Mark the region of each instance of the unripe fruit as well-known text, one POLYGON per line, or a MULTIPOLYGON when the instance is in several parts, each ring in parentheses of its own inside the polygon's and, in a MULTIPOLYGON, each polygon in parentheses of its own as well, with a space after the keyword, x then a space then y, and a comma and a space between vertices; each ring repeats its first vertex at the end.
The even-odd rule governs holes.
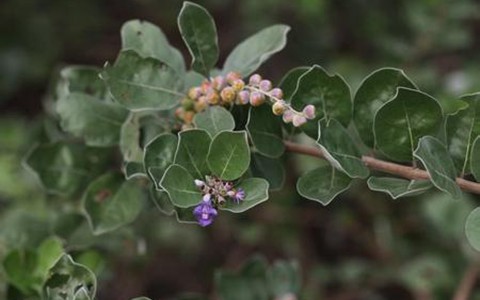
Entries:
POLYGON ((291 110, 286 110, 284 113, 282 118, 285 123, 289 123, 292 122, 294 114, 291 110))
POLYGON ((265 101, 265 99, 264 95, 258 92, 252 92, 250 95, 250 104, 253 106, 258 106, 262 105, 265 101))
POLYGON ((241 90, 244 88, 245 84, 243 80, 242 79, 238 79, 234 81, 233 80, 232 87, 236 92, 242 91, 241 90))
POLYGON ((276 98, 278 99, 282 99, 283 97, 283 91, 279 88, 275 88, 271 90, 270 93, 271 96, 276 98))
POLYGON ((236 98, 236 94, 235 90, 231 87, 225 87, 221 92, 221 98, 224 102, 229 103, 233 102, 235 99, 236 98))
POLYGON ((237 96, 237 104, 245 105, 249 103, 250 98, 250 94, 249 91, 243 90, 244 91, 240 91, 237 96))
POLYGON ((192 110, 194 107, 194 100, 193 100, 189 98, 184 98, 181 103, 183 108, 187 111, 190 110, 192 110))
POLYGON ((282 99, 281 101, 277 101, 273 104, 272 108, 272 112, 276 115, 278 116, 283 114, 286 110, 287 107, 286 106, 284 101, 282 99))
POLYGON ((259 74, 256 74, 252 75, 249 79, 249 84, 253 86, 255 86, 259 84, 261 82, 262 78, 259 74))
POLYGON ((272 88, 272 84, 271 81, 267 80, 262 80, 261 82, 260 80, 259 87, 260 89, 265 92, 269 92, 272 88))
POLYGON ((299 127, 306 123, 307 121, 307 120, 304 116, 297 114, 296 113, 293 117, 293 118, 292 122, 295 127, 299 127))
POLYGON ((308 119, 311 120, 315 118, 315 107, 312 105, 306 105, 308 106, 304 107, 303 112, 304 116, 308 119))

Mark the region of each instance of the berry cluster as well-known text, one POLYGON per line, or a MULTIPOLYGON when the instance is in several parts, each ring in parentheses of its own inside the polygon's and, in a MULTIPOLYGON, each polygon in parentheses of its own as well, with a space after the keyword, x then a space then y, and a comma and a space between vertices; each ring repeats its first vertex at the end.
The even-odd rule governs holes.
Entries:
POLYGON ((217 208, 225 205, 227 198, 238 204, 245 199, 245 191, 241 188, 235 189, 232 182, 228 181, 223 181, 216 177, 210 176, 206 176, 205 181, 199 180, 195 180, 195 185, 201 190, 203 195, 202 200, 194 209, 193 213, 199 224, 204 227, 211 224, 218 213, 217 208))
POLYGON ((224 76, 217 76, 203 82, 200 86, 191 88, 188 93, 187 97, 182 100, 182 106, 176 110, 176 116, 181 120, 185 128, 191 127, 194 115, 204 110, 209 106, 218 105, 229 107, 233 105, 245 105, 249 104, 255 107, 262 105, 268 100, 272 105, 272 112, 276 115, 283 116, 284 123, 291 123, 296 127, 303 125, 309 120, 315 118, 315 107, 312 105, 308 105, 300 112, 292 108, 283 98, 283 91, 279 88, 273 88, 271 81, 263 79, 259 74, 251 75, 247 84, 242 80, 241 75, 235 72, 231 72, 224 76))

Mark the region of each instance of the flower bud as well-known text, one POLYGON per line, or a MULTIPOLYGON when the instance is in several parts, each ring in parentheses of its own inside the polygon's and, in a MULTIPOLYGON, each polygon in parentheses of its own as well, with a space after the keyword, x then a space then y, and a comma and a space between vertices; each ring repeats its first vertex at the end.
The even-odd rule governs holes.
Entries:
POLYGON ((194 107, 194 100, 193 100, 189 98, 186 98, 182 99, 181 103, 183 108, 187 111, 192 110, 194 107))
POLYGON ((275 88, 271 90, 270 93, 271 96, 278 99, 282 99, 283 97, 283 91, 279 88, 275 88))
POLYGON ((293 121, 292 119, 293 126, 298 127, 299 127, 306 123, 307 121, 307 120, 304 116, 297 114, 296 113, 293 117, 293 121))
POLYGON ((249 79, 249 84, 253 86, 255 86, 259 84, 262 79, 262 78, 259 74, 256 74, 252 75, 249 79))
POLYGON ((308 105, 304 107, 303 112, 304 116, 308 119, 311 120, 315 118, 315 107, 312 105, 308 105))
POLYGON ((205 184, 205 182, 197 179, 194 180, 195 185, 199 188, 202 188, 205 184))
POLYGON ((216 77, 212 79, 212 87, 217 90, 219 91, 225 87, 226 85, 226 81, 224 77, 222 76, 216 76, 216 77))
POLYGON ((216 91, 212 90, 208 92, 206 96, 206 99, 208 103, 214 105, 218 104, 220 99, 219 95, 216 91))
POLYGON ((188 124, 192 123, 195 113, 192 111, 186 111, 184 114, 183 118, 184 122, 184 123, 188 124))
POLYGON ((202 199, 203 202, 209 203, 211 199, 211 194, 208 194, 208 193, 204 195, 202 199))
POLYGON ((243 90, 238 93, 236 101, 238 103, 236 104, 245 105, 249 103, 250 95, 249 91, 245 90, 243 90))
POLYGON ((195 100, 200 97, 202 93, 202 89, 199 87, 194 87, 189 89, 188 96, 189 98, 195 100))
POLYGON ((286 106, 284 101, 282 100, 278 101, 277 101, 273 104, 272 109, 273 114, 277 115, 278 116, 282 115, 286 110, 287 107, 286 106))
POLYGON ((241 75, 239 73, 235 72, 229 72, 226 76, 226 81, 230 84, 232 84, 235 80, 240 79, 241 79, 241 75))
POLYGON ((196 112, 200 112, 206 109, 208 105, 208 102, 206 97, 205 96, 201 96, 194 104, 194 108, 196 112))
POLYGON ((224 197, 220 196, 217 197, 217 202, 219 206, 224 206, 226 203, 226 201, 224 197))
POLYGON ((183 119, 185 112, 184 108, 182 107, 178 107, 175 111, 175 116, 180 119, 183 119))
POLYGON ((294 114, 291 110, 286 110, 284 113, 282 118, 285 123, 289 123, 292 122, 294 114))
POLYGON ((231 87, 225 87, 221 92, 221 98, 224 102, 229 103, 233 102, 235 99, 236 98, 236 94, 235 90, 231 87))
POLYGON ((252 92, 250 95, 250 104, 253 106, 258 106, 262 105, 265 101, 265 99, 264 95, 258 92, 252 92))
POLYGON ((232 88, 237 92, 241 91, 244 88, 245 84, 243 80, 241 79, 238 79, 234 80, 232 84, 232 88))
POLYGON ((204 80, 201 85, 200 88, 203 94, 207 94, 209 91, 213 89, 212 84, 210 81, 206 80, 204 80))
POLYGON ((271 90, 272 89, 272 85, 271 81, 267 80, 262 80, 261 82, 260 80, 259 87, 262 91, 267 92, 271 90))

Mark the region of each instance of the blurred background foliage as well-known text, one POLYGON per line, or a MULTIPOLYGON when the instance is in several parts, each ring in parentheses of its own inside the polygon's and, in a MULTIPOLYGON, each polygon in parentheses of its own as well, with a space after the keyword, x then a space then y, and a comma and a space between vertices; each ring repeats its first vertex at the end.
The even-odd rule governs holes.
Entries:
MULTIPOLYGON (((150 201, 136 222, 105 236, 93 237, 84 218, 75 212, 79 200, 44 194, 38 182, 20 163, 33 144, 60 133, 44 114, 44 97, 61 67, 67 64, 85 64, 102 66, 105 61, 114 59, 120 44, 119 29, 126 20, 137 18, 147 20, 160 26, 173 44, 187 55, 176 26, 176 17, 182 1, 129 0, 125 1, 2 0, 0 7, 0 260, 14 249, 34 249, 52 233, 63 240, 67 251, 95 272, 99 281, 98 299, 122 299, 142 295, 157 299, 167 299, 186 291, 214 295, 214 271, 219 268, 236 271, 250 255, 261 253, 271 262, 277 259, 296 260, 301 271, 302 299, 449 299, 470 262, 478 257, 465 243, 463 228, 466 216, 479 199, 472 198, 456 202, 432 191, 419 198, 408 198, 394 201, 385 195, 369 191, 365 184, 360 182, 326 208, 298 196, 294 190, 295 172, 288 172, 285 188, 272 194, 268 202, 242 215, 222 215, 211 229, 177 223, 174 218, 161 215, 150 201)), ((208 8, 216 20, 224 58, 238 41, 265 26, 280 22, 293 26, 286 49, 262 67, 261 73, 277 81, 294 66, 318 64, 343 75, 355 90, 362 79, 377 67, 390 66, 404 69, 420 88, 440 100, 446 111, 455 111, 455 98, 462 94, 480 90, 480 4, 473 0, 347 0, 263 0, 207 0, 198 2, 208 8)), ((292 155, 288 157, 289 170, 303 171, 322 162, 292 155)), ((0 274, 0 298, 14 299, 18 288, 7 286, 3 270, 0 274)), ((478 288, 472 299, 480 299, 478 288)))

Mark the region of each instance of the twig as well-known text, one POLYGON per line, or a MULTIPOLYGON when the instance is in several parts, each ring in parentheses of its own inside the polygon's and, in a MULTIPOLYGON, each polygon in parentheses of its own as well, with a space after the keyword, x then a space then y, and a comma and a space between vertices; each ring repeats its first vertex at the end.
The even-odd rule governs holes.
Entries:
MULTIPOLYGON (((424 170, 377 159, 371 156, 362 156, 362 160, 366 167, 372 170, 380 171, 413 180, 429 180, 430 176, 428 172, 424 170)), ((324 155, 319 148, 302 145, 288 141, 284 141, 287 151, 293 152, 325 159, 324 155)), ((480 183, 475 182, 463 179, 464 178, 456 178, 456 182, 460 188, 471 193, 480 194, 480 183)))
POLYGON ((477 280, 478 274, 480 270, 480 266, 478 262, 474 262, 466 271, 452 299, 455 300, 466 300, 470 299, 470 295, 473 288, 477 280))

